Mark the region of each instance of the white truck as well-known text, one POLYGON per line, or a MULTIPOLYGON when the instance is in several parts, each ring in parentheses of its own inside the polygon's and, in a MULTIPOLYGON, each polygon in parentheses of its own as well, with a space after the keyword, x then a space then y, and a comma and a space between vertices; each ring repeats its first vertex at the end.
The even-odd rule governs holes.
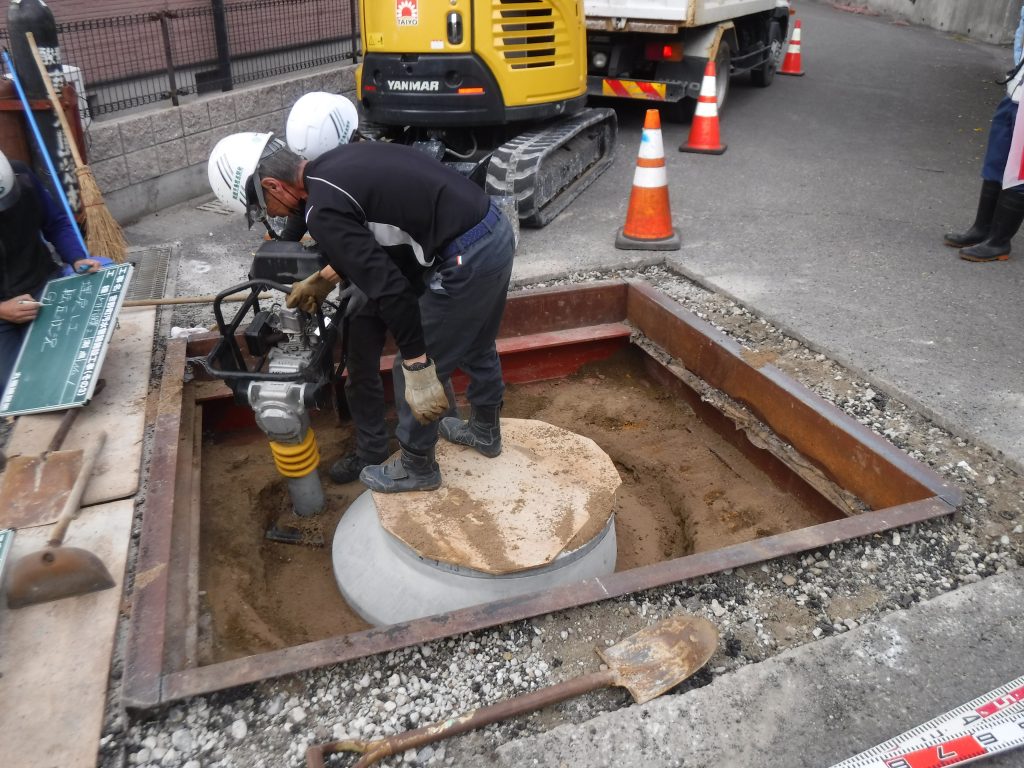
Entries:
POLYGON ((584 0, 588 57, 588 95, 662 102, 661 109, 669 119, 686 116, 699 95, 706 63, 713 60, 716 65, 716 93, 719 109, 725 104, 730 76, 749 71, 755 84, 766 88, 772 81, 782 56, 784 42, 789 35, 791 11, 787 0, 584 0))

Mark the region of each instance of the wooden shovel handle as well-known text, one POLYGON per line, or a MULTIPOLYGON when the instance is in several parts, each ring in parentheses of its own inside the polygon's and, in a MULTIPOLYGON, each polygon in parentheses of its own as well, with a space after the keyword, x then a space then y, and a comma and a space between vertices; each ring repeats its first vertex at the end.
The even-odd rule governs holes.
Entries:
MULTIPOLYGON (((74 407, 66 410, 46 450, 44 456, 56 451, 60 448, 71 429, 81 408, 79 407, 74 407)), ((94 388, 92 398, 100 393, 105 385, 105 379, 99 378, 94 388)))
POLYGON ((312 768, 324 768, 324 756, 344 751, 359 752, 364 754, 352 768, 365 768, 387 757, 416 748, 502 720, 537 710, 546 706, 601 688, 617 684, 618 676, 616 671, 610 669, 585 675, 543 688, 433 724, 384 739, 372 741, 346 740, 311 746, 307 752, 307 767, 312 768))
POLYGON ((26 37, 38 69, 48 93, 52 108, 57 114, 77 168, 81 168, 85 165, 81 156, 63 108, 53 86, 51 78, 41 57, 39 50, 32 32, 26 32, 26 37))
POLYGON ((91 477, 96 460, 105 443, 106 433, 102 430, 87 447, 82 466, 70 491, 48 541, 48 546, 57 547, 62 543, 67 530, 72 520, 78 512, 82 497, 91 477))

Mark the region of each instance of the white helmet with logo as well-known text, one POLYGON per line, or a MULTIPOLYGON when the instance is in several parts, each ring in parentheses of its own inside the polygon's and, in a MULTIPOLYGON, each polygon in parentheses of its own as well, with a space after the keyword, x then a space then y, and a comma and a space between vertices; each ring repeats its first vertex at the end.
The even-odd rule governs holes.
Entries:
POLYGON ((20 197, 20 189, 18 181, 10 162, 4 154, 0 151, 0 211, 5 211, 14 205, 20 197))
POLYGON ((212 190, 220 202, 236 212, 245 213, 248 205, 246 186, 273 135, 272 133, 245 132, 230 135, 220 140, 211 153, 208 164, 208 177, 212 190))
POLYGON ((314 160, 327 151, 341 144, 347 143, 358 126, 358 115, 355 105, 344 96, 323 92, 312 92, 304 95, 294 103, 287 120, 286 135, 288 147, 294 152, 309 160, 314 160))

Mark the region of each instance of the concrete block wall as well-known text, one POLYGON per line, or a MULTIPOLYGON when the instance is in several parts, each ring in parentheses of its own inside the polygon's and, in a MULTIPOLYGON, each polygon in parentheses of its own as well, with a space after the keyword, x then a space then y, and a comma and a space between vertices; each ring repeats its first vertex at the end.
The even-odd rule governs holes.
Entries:
POLYGON ((292 105, 304 93, 319 90, 343 94, 355 99, 354 65, 326 68, 237 88, 231 92, 195 97, 178 107, 169 106, 150 110, 140 114, 92 123, 88 133, 88 161, 111 212, 123 225, 148 214, 210 192, 207 176, 207 161, 214 146, 223 136, 242 131, 272 131, 283 136, 286 119, 292 105))
POLYGON ((1019 20, 1021 0, 840 0, 844 4, 865 7, 890 15, 947 32, 962 34, 980 41, 996 44, 1011 43, 1019 20))

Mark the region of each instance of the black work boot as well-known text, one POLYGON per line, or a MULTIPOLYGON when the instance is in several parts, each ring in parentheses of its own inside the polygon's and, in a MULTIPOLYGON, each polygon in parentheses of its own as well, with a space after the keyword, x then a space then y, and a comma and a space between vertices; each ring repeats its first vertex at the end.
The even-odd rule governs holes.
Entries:
POLYGON ((982 242, 988 237, 1002 186, 1000 182, 984 180, 982 187, 975 221, 970 229, 962 233, 948 233, 944 235, 944 243, 949 246, 959 248, 975 245, 982 242))
POLYGON ((962 259, 975 262, 1007 261, 1011 250, 1011 241, 1024 221, 1024 192, 1013 190, 1003 190, 999 198, 988 238, 983 242, 971 247, 961 249, 959 253, 962 259))
POLYGON ((358 480, 362 469, 370 465, 380 464, 387 460, 387 454, 374 460, 367 460, 357 453, 353 452, 334 462, 327 473, 333 482, 340 484, 345 484, 358 480))
POLYGON ((441 474, 432 448, 425 454, 416 453, 402 446, 401 450, 395 454, 383 464, 366 466, 360 473, 360 480, 372 490, 383 493, 393 493, 411 491, 424 491, 435 490, 441 486, 441 474))
POLYGON ((470 418, 467 422, 454 417, 447 417, 441 420, 439 430, 441 435, 450 442, 472 447, 487 458, 497 457, 501 453, 500 414, 500 405, 498 406, 472 406, 470 418))

